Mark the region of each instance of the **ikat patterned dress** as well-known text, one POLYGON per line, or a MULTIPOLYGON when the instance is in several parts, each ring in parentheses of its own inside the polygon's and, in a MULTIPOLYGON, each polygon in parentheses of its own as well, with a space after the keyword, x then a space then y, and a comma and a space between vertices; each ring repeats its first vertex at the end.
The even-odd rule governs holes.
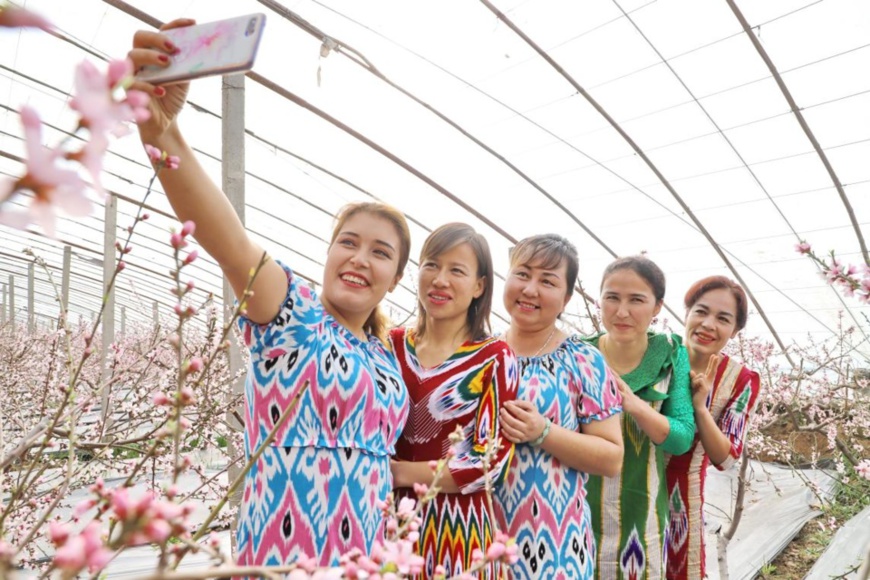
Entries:
MULTIPOLYGON (((425 509, 418 549, 426 562, 421 579, 432 579, 436 565, 443 565, 449 576, 470 567, 475 549, 486 551, 491 543, 493 533, 492 516, 489 512, 484 488, 486 479, 481 457, 487 443, 499 436, 498 411, 503 403, 516 397, 518 382, 516 358, 506 342, 494 338, 466 342, 442 364, 426 369, 417 360, 414 332, 399 328, 390 332, 390 340, 409 392, 411 402, 409 418, 396 447, 396 459, 408 461, 428 461, 444 458, 450 445, 448 436, 460 425, 466 436, 447 466, 461 493, 440 493, 425 509)), ((495 487, 503 481, 513 454, 514 446, 505 440, 488 473, 495 487)), ((495 565, 479 573, 478 578, 497 578, 495 565)), ((416 497, 410 489, 398 489, 397 498, 416 497)))
MULTIPOLYGON (((520 561, 511 568, 511 575, 515 580, 538 579, 584 580, 593 577, 596 547, 591 529, 589 508, 586 501, 585 483, 587 475, 564 465, 545 451, 527 444, 516 446, 516 456, 505 483, 496 492, 496 507, 502 527, 518 542, 520 561)), ((535 357, 519 357, 521 376, 518 399, 532 401, 541 413, 555 424, 578 432, 582 425, 605 419, 621 411, 621 395, 613 376, 597 349, 572 336, 551 353, 535 357)))
POLYGON ((262 326, 242 318, 239 323, 252 358, 245 386, 245 453, 249 458, 261 444, 307 380, 309 384, 274 440, 246 475, 238 531, 239 563, 245 565, 282 565, 303 554, 317 559, 322 566, 337 564, 340 556, 355 547, 369 553, 374 541, 383 535, 382 516, 376 505, 393 489, 389 461, 408 414, 408 396, 394 357, 375 336, 362 342, 326 312, 315 292, 287 268, 288 294, 275 320, 262 326))
MULTIPOLYGON (((635 394, 666 417, 670 426, 669 436, 659 445, 655 445, 627 412, 622 414, 624 457, 622 471, 617 477, 590 476, 587 487, 598 554, 595 578, 602 580, 656 580, 665 578, 668 537, 668 501, 665 474, 665 453, 681 454, 688 451, 695 433, 694 414, 689 383, 689 366, 688 355, 678 335, 650 334, 647 351, 638 367, 622 377, 635 394)), ((598 347, 600 335, 587 339, 598 347)))
MULTIPOLYGON (((676 580, 701 579, 705 577, 705 556, 703 511, 706 474, 710 460, 700 442, 700 436, 696 434, 691 448, 687 454, 671 456, 666 468, 670 514, 669 543, 667 569, 667 578, 676 580)), ((726 470, 741 457, 745 436, 759 392, 760 375, 723 354, 715 376, 714 383, 707 401, 707 406, 720 429, 731 440, 730 456, 721 464, 715 465, 718 470, 726 470)))

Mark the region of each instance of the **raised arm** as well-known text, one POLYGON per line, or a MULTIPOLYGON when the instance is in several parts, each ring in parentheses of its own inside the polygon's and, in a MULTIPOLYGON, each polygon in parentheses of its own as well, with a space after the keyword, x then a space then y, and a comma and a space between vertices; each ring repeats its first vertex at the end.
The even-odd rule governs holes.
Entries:
MULTIPOLYGON (((176 215, 180 221, 192 220, 196 223, 195 238, 205 250, 218 262, 239 300, 247 285, 251 270, 257 266, 264 251, 251 240, 229 201, 219 187, 210 179, 181 133, 177 118, 185 103, 189 85, 185 83, 163 86, 137 81, 130 87, 150 93, 151 97, 151 118, 138 126, 142 142, 149 144, 181 159, 177 170, 161 170, 158 177, 176 215)), ((287 276, 278 264, 270 260, 261 269, 252 287, 254 295, 247 300, 247 317, 255 322, 268 323, 276 316, 287 292, 287 276)), ((147 65, 168 66, 176 49, 167 36, 155 31, 139 31, 134 36, 133 47, 128 55, 136 70, 147 65)), ((188 19, 179 19, 164 25, 161 30, 191 25, 195 21, 188 19)))

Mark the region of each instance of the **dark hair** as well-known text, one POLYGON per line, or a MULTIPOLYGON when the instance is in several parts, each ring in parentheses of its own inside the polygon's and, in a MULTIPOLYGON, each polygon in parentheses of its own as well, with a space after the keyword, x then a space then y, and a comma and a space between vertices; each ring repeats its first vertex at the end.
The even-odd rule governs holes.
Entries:
MULTIPOLYGON (((330 247, 335 241, 345 223, 354 216, 361 213, 367 213, 389 221, 394 227, 399 237, 398 260, 396 275, 402 276, 410 255, 411 237, 409 228, 404 216, 399 210, 386 204, 378 202, 355 202, 343 206, 336 215, 335 224, 330 241, 330 247)), ((386 332, 389 320, 376 305, 363 326, 364 332, 375 336, 384 341, 386 340, 386 332)))
MULTIPOLYGON (((482 294, 473 299, 467 311, 466 325, 472 340, 479 341, 489 336, 491 332, 489 319, 491 311, 494 281, 494 269, 490 249, 485 238, 467 224, 455 222, 440 226, 428 236, 420 252, 420 261, 421 265, 425 260, 435 258, 463 243, 468 244, 474 253, 477 261, 477 278, 483 278, 484 286, 482 294)), ((424 336, 426 331, 426 319, 424 307, 418 296, 418 317, 415 331, 418 337, 424 336)))
POLYGON ((724 276, 710 276, 695 282, 688 290, 685 296, 684 301, 685 308, 688 310, 693 307, 698 300, 705 294, 713 290, 722 289, 730 291, 734 298, 736 303, 736 332, 742 330, 746 325, 748 314, 748 305, 747 297, 743 288, 734 281, 724 276))
POLYGON ((632 271, 642 278, 651 288, 655 297, 656 303, 661 303, 664 297, 666 288, 666 280, 663 271, 651 260, 641 255, 622 257, 610 263, 606 268, 602 276, 602 280, 600 289, 603 289, 604 284, 608 277, 617 271, 627 269, 632 271))
POLYGON ((541 268, 551 270, 556 269, 565 261, 566 268, 567 298, 572 296, 579 272, 579 259, 576 247, 564 237, 551 233, 527 237, 518 242, 510 251, 509 255, 511 268, 517 265, 527 265, 538 264, 541 268))

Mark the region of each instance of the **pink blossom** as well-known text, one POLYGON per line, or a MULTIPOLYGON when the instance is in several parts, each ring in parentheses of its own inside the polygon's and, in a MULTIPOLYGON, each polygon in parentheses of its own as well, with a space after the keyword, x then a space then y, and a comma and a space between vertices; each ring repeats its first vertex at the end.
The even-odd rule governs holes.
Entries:
POLYGON ((862 477, 866 479, 870 480, 870 459, 865 459, 859 463, 855 467, 856 472, 862 477))
POLYGON ((186 386, 181 389, 180 394, 180 403, 184 406, 188 406, 194 404, 196 400, 193 390, 189 387, 186 386))
POLYGON ((403 497, 400 501, 397 510, 397 515, 401 518, 405 519, 413 515, 416 509, 416 502, 414 499, 407 497, 403 497))
POLYGON ((133 121, 140 122, 147 120, 150 114, 147 108, 148 96, 140 91, 128 91, 126 99, 119 101, 114 98, 112 93, 120 79, 132 74, 132 63, 126 59, 119 62, 113 62, 109 64, 110 73, 104 75, 90 61, 84 61, 76 68, 74 84, 74 96, 70 103, 71 107, 82 115, 80 125, 89 129, 91 135, 110 134, 119 137, 129 133, 126 123, 133 121))
POLYGON ((24 130, 26 153, 26 174, 14 184, 13 189, 28 190, 33 192, 34 196, 28 210, 22 213, 4 209, 0 212, 0 223, 23 230, 30 223, 38 223, 49 237, 55 237, 55 207, 59 207, 73 217, 82 217, 91 213, 92 205, 85 194, 86 185, 76 172, 69 169, 62 168, 57 164, 63 157, 59 150, 43 148, 41 122, 37 112, 31 108, 26 106, 21 109, 20 114, 24 130))
POLYGON ((162 161, 163 152, 155 146, 145 143, 144 148, 148 156, 152 163, 157 163, 162 161))
POLYGON ((190 373, 197 373, 201 371, 203 367, 203 360, 197 357, 195 357, 190 359, 188 363, 187 370, 190 373))
POLYGON ((58 569, 72 573, 76 573, 87 567, 90 572, 96 572, 104 568, 110 560, 112 554, 104 546, 101 535, 99 522, 91 522, 80 534, 70 535, 58 549, 55 554, 53 562, 58 569))
POLYGON ((164 164, 167 169, 172 170, 178 169, 180 162, 180 157, 173 155, 167 155, 166 160, 165 158, 164 164))
POLYGON ((80 536, 73 536, 66 541, 55 553, 54 560, 54 564, 58 569, 74 573, 82 570, 86 564, 85 544, 84 539, 80 536))
POLYGON ((192 250, 185 258, 183 264, 188 265, 194 262, 198 257, 198 253, 196 250, 192 250))
POLYGON ((803 254, 808 254, 811 250, 811 245, 805 241, 801 241, 801 242, 795 245, 795 249, 798 253, 803 254))
POLYGON ((0 27, 19 28, 39 28, 48 31, 53 28, 52 24, 40 15, 28 10, 11 6, 0 8, 0 27))
POLYGON ((192 235, 195 231, 196 226, 194 221, 190 220, 186 220, 182 225, 181 234, 182 237, 186 237, 192 235))
POLYGON ((153 403, 158 406, 167 406, 171 405, 171 401, 168 396, 164 393, 160 392, 156 392, 152 397, 153 403))
POLYGON ((68 525, 53 520, 49 525, 48 535, 51 542, 56 546, 61 546, 66 543, 66 542, 70 536, 70 529, 68 525))
POLYGON ((171 246, 175 249, 180 249, 186 246, 187 242, 185 241, 183 236, 179 233, 172 233, 170 238, 170 242, 171 246))

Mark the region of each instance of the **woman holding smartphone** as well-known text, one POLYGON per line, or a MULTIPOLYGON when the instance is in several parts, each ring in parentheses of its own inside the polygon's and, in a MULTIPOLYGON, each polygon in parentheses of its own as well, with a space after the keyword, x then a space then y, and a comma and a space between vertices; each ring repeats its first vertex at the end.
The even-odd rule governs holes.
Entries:
MULTIPOLYGON (((425 563, 421 579, 435 578, 435 567, 442 564, 449 573, 470 569, 475 551, 487 552, 494 536, 494 516, 490 511, 485 490, 487 478, 495 487, 501 483, 513 453, 513 444, 504 440, 486 466, 483 459, 489 445, 500 440, 499 408, 517 395, 517 361, 506 343, 489 335, 489 321, 493 289, 493 264, 486 238, 464 223, 449 223, 433 231, 421 249, 418 289, 418 319, 414 329, 393 329, 389 335, 411 397, 410 417, 396 447, 397 453, 392 468, 399 497, 417 497, 411 489, 416 484, 432 484, 433 474, 428 462, 445 458, 451 433, 460 427, 464 435, 438 484, 442 491, 425 507, 418 546, 425 563)), ((477 578, 499 578, 496 563, 478 572, 477 578)))
MULTIPOLYGON (((348 206, 339 214, 328 248, 319 296, 285 265, 268 259, 255 278, 240 326, 252 357, 245 388, 245 452, 248 457, 262 444, 290 404, 300 397, 273 441, 246 476, 238 527, 238 562, 243 565, 282 565, 304 554, 315 558, 323 566, 337 564, 341 555, 356 547, 368 554, 375 540, 382 537, 382 517, 375 500, 385 498, 392 488, 389 459, 408 412, 407 392, 394 359, 378 338, 386 331, 377 304, 398 284, 409 256, 411 234, 401 213, 380 203, 360 203, 348 206)), ((138 126, 142 141, 181 158, 178 170, 159 172, 160 181, 178 218, 196 222, 195 238, 221 267, 239 300, 248 284, 250 273, 260 262, 264 251, 249 237, 223 192, 210 180, 182 135, 177 118, 185 102, 188 84, 157 86, 139 81, 131 87, 151 93, 151 118, 138 126)), ((166 35, 153 31, 137 31, 129 56, 137 70, 144 66, 169 66, 175 47, 166 35)), ((161 31, 193 24, 192 20, 179 19, 164 26, 161 31)))
POLYGON ((747 298, 741 286, 724 276, 711 276, 695 282, 686 293, 684 303, 686 309, 685 338, 691 369, 692 400, 697 431, 692 446, 686 454, 671 456, 667 466, 668 495, 670 509, 667 578, 676 580, 705 579, 705 552, 703 506, 707 467, 711 462, 720 470, 728 469, 741 455, 752 412, 758 396, 760 381, 759 374, 721 352, 723 348, 746 324, 748 311, 747 298))

